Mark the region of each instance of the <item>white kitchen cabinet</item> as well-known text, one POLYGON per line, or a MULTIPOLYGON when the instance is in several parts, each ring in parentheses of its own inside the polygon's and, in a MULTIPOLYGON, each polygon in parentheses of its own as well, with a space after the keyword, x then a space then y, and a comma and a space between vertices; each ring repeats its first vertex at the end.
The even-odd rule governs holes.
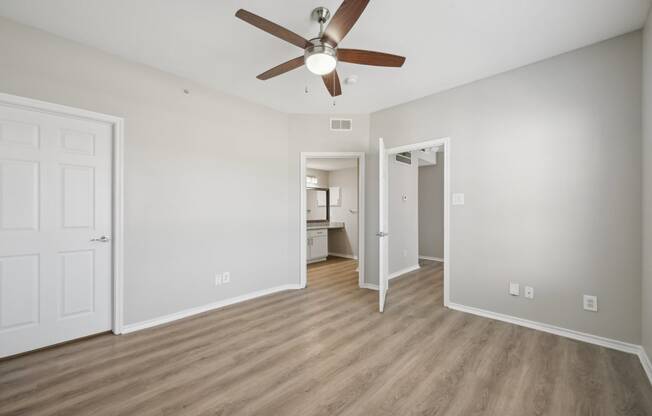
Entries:
POLYGON ((325 227, 324 229, 315 229, 307 231, 307 262, 310 263, 326 260, 328 253, 328 231, 325 227))

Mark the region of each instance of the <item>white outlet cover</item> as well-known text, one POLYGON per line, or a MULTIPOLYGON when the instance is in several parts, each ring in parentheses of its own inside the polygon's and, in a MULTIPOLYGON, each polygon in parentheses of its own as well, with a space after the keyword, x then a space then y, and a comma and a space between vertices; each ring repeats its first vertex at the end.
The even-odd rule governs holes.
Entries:
POLYGON ((589 295, 584 295, 583 298, 583 309, 587 311, 596 312, 598 311, 598 301, 597 296, 589 295))
POLYGON ((465 194, 461 193, 454 193, 452 196, 452 204, 455 205, 464 205, 465 203, 465 194))
POLYGON ((512 296, 519 296, 520 294, 520 287, 518 283, 516 283, 510 282, 509 287, 509 294, 512 296))
POLYGON ((532 299, 534 299, 534 288, 526 285, 524 293, 525 298, 532 299))
POLYGON ((220 274, 216 274, 215 277, 215 286, 218 286, 222 284, 222 275, 220 274))
POLYGON ((224 272, 222 275, 222 283, 224 283, 225 284, 230 282, 230 272, 224 272))

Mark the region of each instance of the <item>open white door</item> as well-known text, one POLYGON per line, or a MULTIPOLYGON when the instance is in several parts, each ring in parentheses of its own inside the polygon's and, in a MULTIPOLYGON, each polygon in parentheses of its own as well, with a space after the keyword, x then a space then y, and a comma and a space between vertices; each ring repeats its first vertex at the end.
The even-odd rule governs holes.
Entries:
POLYGON ((387 197, 388 191, 388 180, 387 176, 388 166, 388 162, 386 150, 383 139, 381 137, 379 140, 379 231, 377 235, 379 238, 379 308, 380 312, 384 311, 386 296, 388 289, 388 240, 389 236, 388 231, 388 201, 387 197))

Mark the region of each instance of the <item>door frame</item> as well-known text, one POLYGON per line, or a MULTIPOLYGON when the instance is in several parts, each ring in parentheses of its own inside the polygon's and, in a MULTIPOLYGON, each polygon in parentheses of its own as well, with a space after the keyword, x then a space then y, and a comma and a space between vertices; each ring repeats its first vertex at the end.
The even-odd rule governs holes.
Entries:
POLYGON ((364 287, 365 267, 365 159, 365 152, 300 152, 300 187, 299 244, 300 254, 299 258, 300 274, 300 278, 299 282, 300 288, 305 288, 307 284, 307 255, 306 242, 307 236, 306 187, 306 163, 307 159, 349 159, 353 158, 358 160, 358 273, 359 277, 358 282, 359 287, 364 287))
MULTIPOLYGON (((444 246, 444 289, 443 298, 444 306, 448 307, 450 300, 450 275, 451 271, 450 254, 450 238, 451 232, 450 223, 451 201, 451 142, 450 137, 445 137, 437 139, 428 140, 406 145, 396 146, 397 147, 386 148, 386 153, 388 158, 393 155, 404 152, 412 151, 430 147, 436 147, 443 146, 444 150, 444 246)), ((380 245, 378 255, 380 258, 380 245)), ((381 277, 379 274, 379 287, 381 277)), ((389 182, 388 176, 386 181, 389 182)), ((379 183, 379 187, 383 185, 379 183)))
POLYGON ((54 115, 93 121, 110 125, 112 129, 112 236, 112 330, 113 334, 122 334, 124 325, 124 119, 119 117, 94 112, 0 92, 0 103, 11 107, 54 115))

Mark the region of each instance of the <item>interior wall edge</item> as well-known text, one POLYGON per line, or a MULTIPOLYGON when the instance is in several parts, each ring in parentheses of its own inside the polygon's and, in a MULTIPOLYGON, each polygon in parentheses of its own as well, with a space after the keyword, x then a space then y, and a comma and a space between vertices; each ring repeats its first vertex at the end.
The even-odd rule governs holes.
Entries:
POLYGON ((650 10, 643 32, 643 68, 642 127, 643 131, 642 142, 643 175, 642 182, 642 220, 643 224, 642 243, 642 260, 641 295, 642 311, 641 323, 642 343, 648 355, 652 355, 652 10, 650 10))

